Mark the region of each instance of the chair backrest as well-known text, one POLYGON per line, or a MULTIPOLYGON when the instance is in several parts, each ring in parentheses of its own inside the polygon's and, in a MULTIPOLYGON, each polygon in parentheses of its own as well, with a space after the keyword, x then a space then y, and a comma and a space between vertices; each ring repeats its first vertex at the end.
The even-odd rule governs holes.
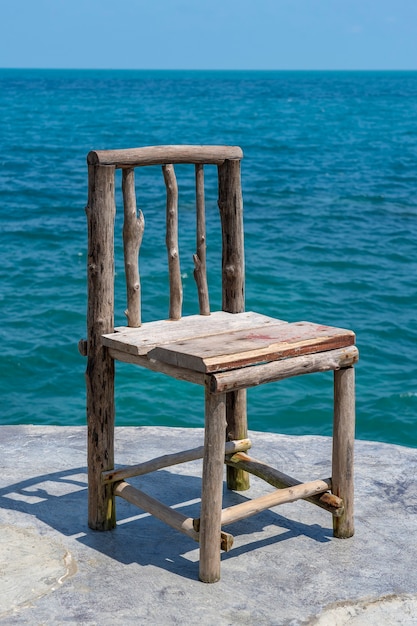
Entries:
POLYGON ((174 320, 180 319, 182 314, 182 283, 179 259, 178 226, 178 188, 174 164, 192 164, 195 168, 196 200, 196 251, 194 255, 194 275, 197 285, 200 315, 210 315, 209 295, 207 282, 204 174, 204 165, 216 165, 218 173, 218 198, 222 235, 222 310, 234 313, 244 311, 244 274, 243 209, 240 176, 240 162, 243 156, 242 149, 234 146, 197 146, 179 145, 149 147, 121 150, 92 151, 87 156, 89 178, 87 211, 88 227, 88 327, 89 341, 95 344, 101 334, 112 332, 114 327, 114 229, 116 208, 115 201, 115 169, 121 169, 124 212, 123 235, 124 258, 127 294, 127 319, 129 327, 139 327, 141 323, 141 292, 138 257, 144 231, 144 219, 141 211, 137 212, 135 186, 135 168, 153 165, 161 165, 166 189, 166 232, 170 293, 169 318, 174 320))

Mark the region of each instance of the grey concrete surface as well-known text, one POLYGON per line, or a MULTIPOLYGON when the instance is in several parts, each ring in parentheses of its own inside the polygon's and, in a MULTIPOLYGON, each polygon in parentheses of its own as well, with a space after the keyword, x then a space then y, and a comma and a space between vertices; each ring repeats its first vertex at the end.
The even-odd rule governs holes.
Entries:
MULTIPOLYGON (((105 534, 87 528, 86 453, 84 427, 2 426, 0 430, 0 620, 1 624, 60 625, 192 625, 300 625, 339 626, 417 624, 417 450, 371 442, 356 442, 356 535, 350 540, 333 539, 330 514, 306 502, 287 504, 227 527, 236 539, 233 550, 222 556, 222 581, 211 586, 198 582, 198 544, 125 502, 118 502, 118 527, 105 534)), ((253 455, 304 481, 330 476, 331 439, 323 437, 294 437, 252 432, 253 455)), ((116 464, 134 463, 158 455, 202 444, 202 430, 147 428, 117 428, 116 464)), ((194 462, 131 480, 153 495, 191 515, 198 514, 201 462, 194 462)), ((264 493, 268 486, 253 478, 251 491, 239 494, 224 491, 226 506, 264 493)))

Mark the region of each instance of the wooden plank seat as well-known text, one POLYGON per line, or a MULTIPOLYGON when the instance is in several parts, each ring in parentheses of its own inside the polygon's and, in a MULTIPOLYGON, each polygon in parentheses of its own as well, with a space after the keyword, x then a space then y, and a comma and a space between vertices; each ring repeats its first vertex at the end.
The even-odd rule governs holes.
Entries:
POLYGON ((354 343, 354 333, 346 330, 319 325, 308 322, 286 323, 279 322, 264 328, 239 329, 229 332, 221 332, 210 337, 202 336, 181 340, 156 347, 148 353, 149 358, 165 362, 165 363, 205 373, 214 373, 231 370, 286 358, 346 347, 354 343))
MULTIPOLYGON (((102 335, 103 344, 117 360, 140 364, 147 367, 146 359, 152 363, 153 367, 158 367, 157 361, 190 373, 190 382, 205 382, 203 377, 197 378, 195 373, 210 374, 258 365, 289 358, 343 349, 355 345, 355 335, 353 331, 307 322, 290 323, 252 312, 234 314, 218 311, 206 317, 199 316, 187 316, 174 323, 168 320, 147 323, 138 328, 121 327, 114 333, 102 335)), ((343 351, 340 355, 352 355, 357 353, 355 348, 349 352, 343 351)))
POLYGON ((89 243, 88 258, 88 294, 87 339, 80 342, 80 351, 88 357, 86 374, 87 388, 89 498, 89 526, 97 530, 108 530, 115 527, 115 495, 147 511, 200 544, 199 578, 205 582, 216 582, 220 577, 220 550, 230 550, 234 539, 223 527, 281 503, 304 499, 332 513, 334 537, 345 538, 353 536, 353 450, 355 413, 354 396, 354 365, 359 357, 353 331, 310 322, 288 322, 244 309, 243 209, 240 180, 241 149, 235 146, 157 146, 125 150, 94 151, 88 155, 89 191, 87 210, 89 243), (252 444, 247 435, 246 388, 289 377, 330 370, 334 372, 333 447, 330 478, 303 482, 247 454, 252 444), (205 390, 204 427, 204 445, 116 469, 114 463, 114 361, 131 363, 203 386, 205 390), (169 283, 169 319, 141 323, 141 288, 138 259, 145 223, 141 211, 137 212, 134 170, 148 165, 161 165, 166 188, 166 240, 169 283), (129 484, 126 479, 196 459, 203 459, 200 517, 191 519, 129 484), (195 169, 196 201, 196 253, 193 257, 200 314, 182 317, 182 291, 178 235, 178 192, 174 166, 178 163, 193 164, 195 169), (211 311, 207 276, 204 177, 204 167, 208 164, 218 168, 218 193, 222 238, 222 311, 211 311), (128 326, 114 328, 114 177, 116 169, 122 169, 124 220, 123 233, 128 326), (223 510, 222 495, 225 464, 228 488, 238 490, 249 489, 249 474, 256 475, 274 487, 274 492, 223 510))

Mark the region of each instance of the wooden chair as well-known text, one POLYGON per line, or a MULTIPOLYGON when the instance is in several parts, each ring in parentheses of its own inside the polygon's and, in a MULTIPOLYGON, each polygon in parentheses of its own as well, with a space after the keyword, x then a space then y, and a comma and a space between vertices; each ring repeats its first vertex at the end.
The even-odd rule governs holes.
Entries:
POLYGON ((89 490, 89 526, 100 531, 115 527, 115 495, 124 498, 199 542, 200 546, 199 578, 205 582, 214 582, 220 579, 220 550, 230 550, 234 537, 221 530, 223 526, 284 502, 305 499, 331 512, 334 520, 334 536, 344 538, 353 535, 354 364, 358 358, 354 332, 307 322, 289 323, 253 312, 244 312, 244 270, 242 204, 240 174, 241 148, 226 146, 184 146, 147 147, 125 150, 90 152, 88 156, 89 190, 87 211, 88 227, 88 339, 80 341, 80 351, 88 357, 86 377, 87 389, 89 490), (332 478, 303 483, 250 457, 247 452, 251 445, 247 437, 246 388, 292 376, 327 370, 334 370, 334 418, 332 478), (171 454, 127 468, 114 470, 114 360, 136 364, 205 387, 205 444, 199 448, 171 454), (134 168, 161 164, 166 188, 166 236, 170 285, 169 319, 142 323, 138 258, 144 227, 142 213, 136 210, 134 168), (203 457, 201 510, 199 519, 188 518, 130 485, 127 478, 203 457), (197 228, 197 249, 194 257, 200 314, 182 317, 182 289, 178 250, 178 193, 174 164, 193 164, 195 168, 197 228), (207 286, 204 193, 204 165, 216 165, 218 169, 218 198, 222 235, 222 311, 210 312, 207 286), (121 167, 124 210, 123 233, 128 306, 126 312, 128 326, 114 329, 114 269, 115 171, 121 167), (243 490, 249 487, 248 473, 253 473, 276 487, 273 493, 222 510, 223 464, 227 466, 227 484, 230 489, 243 490))

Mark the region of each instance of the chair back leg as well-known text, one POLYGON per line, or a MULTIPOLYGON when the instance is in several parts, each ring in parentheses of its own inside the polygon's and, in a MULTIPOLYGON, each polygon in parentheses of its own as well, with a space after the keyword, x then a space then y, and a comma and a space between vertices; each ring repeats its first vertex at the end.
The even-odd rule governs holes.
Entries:
POLYGON ((102 344, 101 337, 104 333, 113 332, 114 326, 114 226, 115 212, 114 189, 114 167, 89 165, 89 178, 88 201, 86 210, 88 225, 88 263, 87 362, 86 377, 87 397, 89 506, 88 523, 91 528, 97 530, 109 530, 115 527, 116 521, 113 488, 111 484, 103 484, 100 473, 114 468, 114 362, 102 344))
MULTIPOLYGON (((247 396, 246 389, 235 391, 227 393, 226 406, 227 425, 226 438, 228 441, 245 439, 248 437, 247 416, 247 396)), ((239 491, 244 491, 250 489, 249 473, 243 470, 237 469, 233 467, 227 466, 226 475, 227 473, 227 487, 232 490, 239 491)))

